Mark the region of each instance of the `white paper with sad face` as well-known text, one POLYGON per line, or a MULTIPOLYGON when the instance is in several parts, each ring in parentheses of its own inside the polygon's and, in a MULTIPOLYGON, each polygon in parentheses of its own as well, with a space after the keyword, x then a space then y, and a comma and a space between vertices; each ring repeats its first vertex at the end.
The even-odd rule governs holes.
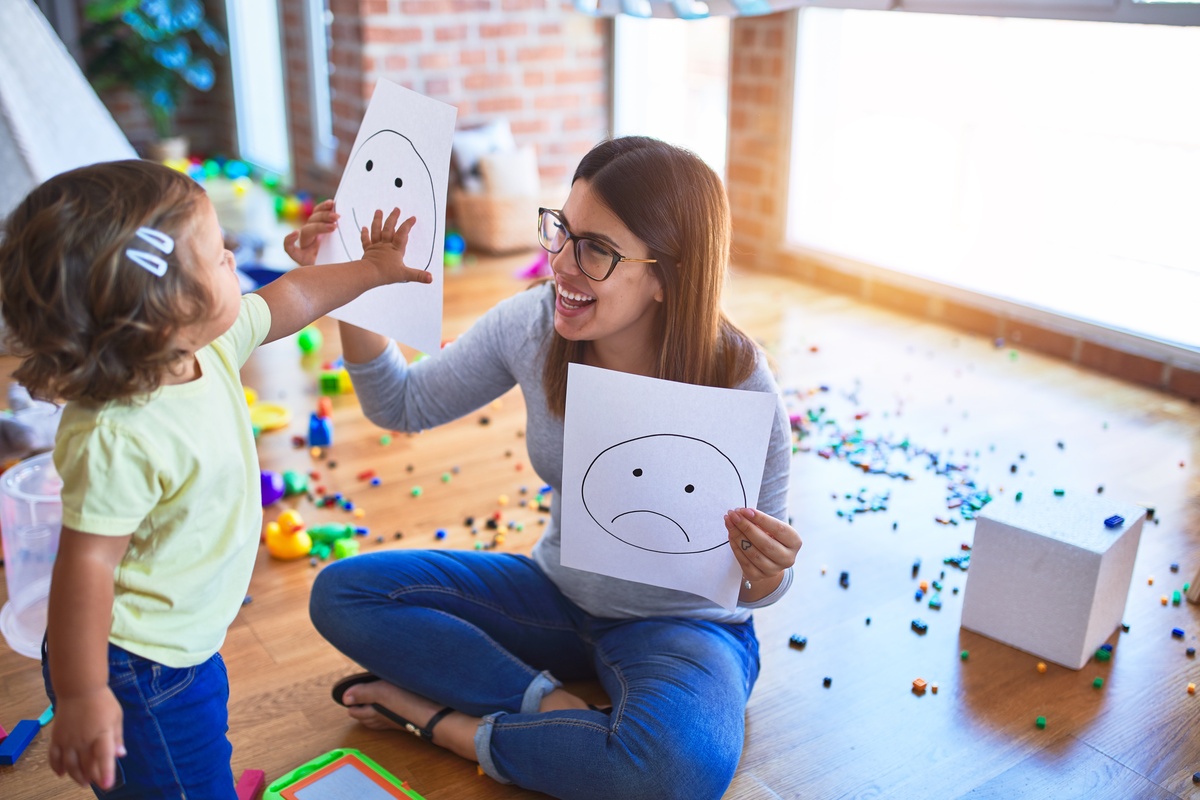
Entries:
POLYGON ((362 257, 361 228, 368 227, 377 208, 387 215, 395 206, 401 209, 401 221, 415 215, 417 221, 410 233, 405 259, 407 266, 431 272, 432 284, 399 284, 376 288, 333 312, 330 316, 387 336, 428 354, 439 350, 441 337, 446 191, 456 109, 382 79, 377 83, 334 198, 339 216, 338 230, 322 239, 317 263, 336 263, 362 257))
POLYGON ((741 581, 741 571, 730 549, 722 516, 731 509, 756 505, 777 402, 775 394, 689 385, 573 364, 569 365, 564 440, 561 561, 564 566, 701 595, 730 610, 735 609, 741 581))

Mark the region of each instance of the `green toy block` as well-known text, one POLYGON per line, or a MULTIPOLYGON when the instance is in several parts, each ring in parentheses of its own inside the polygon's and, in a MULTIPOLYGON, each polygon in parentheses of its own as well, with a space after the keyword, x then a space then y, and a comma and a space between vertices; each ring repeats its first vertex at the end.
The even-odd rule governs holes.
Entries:
POLYGON ((285 496, 290 496, 305 493, 308 489, 308 478, 306 474, 292 470, 287 470, 282 474, 285 490, 285 496))
POLYGON ((332 545, 338 541, 353 537, 355 532, 354 527, 348 524, 336 523, 327 523, 307 528, 308 533, 313 540, 327 546, 332 545))
POLYGON ((335 395, 341 393, 340 383, 341 384, 339 373, 335 372, 323 372, 320 376, 320 392, 324 395, 335 395))

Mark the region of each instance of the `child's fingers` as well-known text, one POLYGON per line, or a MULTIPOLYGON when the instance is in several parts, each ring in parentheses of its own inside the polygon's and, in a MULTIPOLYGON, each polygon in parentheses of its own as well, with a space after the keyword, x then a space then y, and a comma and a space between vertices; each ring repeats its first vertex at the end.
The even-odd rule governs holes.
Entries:
POLYGON ((411 216, 402 223, 396 233, 394 240, 398 240, 406 247, 410 232, 416 223, 416 216, 411 216))
POLYGON ((61 777, 64 773, 63 758, 63 749, 57 744, 52 742, 48 751, 48 762, 51 769, 55 774, 61 777))
POLYGON ((428 284, 432 282, 432 274, 428 271, 412 268, 405 267, 403 271, 403 277, 397 282, 412 282, 428 284))
POLYGON ((63 768, 69 777, 81 786, 86 787, 89 782, 81 765, 78 751, 73 746, 65 749, 62 756, 63 768))
POLYGON ((393 241, 396 231, 396 227, 400 214, 400 209, 397 207, 390 212, 385 221, 382 229, 381 240, 389 242, 393 241))
POLYGON ((365 226, 361 228, 360 234, 361 242, 364 251, 372 245, 371 235, 369 229, 365 226))
POLYGON ((377 209, 373 215, 371 225, 371 241, 376 242, 381 240, 382 233, 383 215, 382 210, 377 209))
POLYGON ((318 213, 335 212, 335 200, 331 198, 320 202, 314 207, 313 212, 314 214, 318 213))
POLYGON ((89 776, 90 780, 102 789, 109 789, 115 781, 115 771, 116 743, 108 736, 103 736, 93 744, 91 767, 89 776))

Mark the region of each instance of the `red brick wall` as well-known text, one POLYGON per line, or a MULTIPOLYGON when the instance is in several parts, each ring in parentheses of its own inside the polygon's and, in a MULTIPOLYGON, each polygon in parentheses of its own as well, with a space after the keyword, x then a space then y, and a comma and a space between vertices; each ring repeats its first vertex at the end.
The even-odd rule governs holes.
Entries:
POLYGON ((590 19, 557 0, 331 0, 333 33, 331 90, 335 132, 339 141, 338 164, 332 175, 313 164, 303 0, 282 0, 294 168, 300 185, 327 192, 335 186, 377 79, 383 77, 458 108, 458 127, 468 127, 501 118, 508 119, 518 145, 535 145, 543 179, 550 183, 568 180, 580 156, 609 133, 610 21, 590 19))
MULTIPOLYGON (((591 19, 558 0, 329 0, 333 17, 331 95, 335 134, 339 141, 337 165, 329 170, 315 164, 309 88, 308 39, 304 0, 279 0, 285 64, 285 80, 295 183, 298 188, 332 194, 376 81, 380 76, 457 107, 460 129, 507 117, 518 145, 533 144, 537 150, 540 170, 546 183, 566 182, 583 153, 610 133, 610 20, 591 19)), ((217 84, 210 93, 189 92, 179 116, 179 131, 192 139, 194 153, 236 155, 236 124, 228 60, 217 64, 217 84)), ((126 92, 113 92, 102 98, 133 144, 141 149, 154 138, 151 123, 135 97, 126 92)), ((224 3, 208 2, 210 17, 224 28, 224 3)))
POLYGON ((792 99, 793 43, 796 24, 794 11, 763 16, 736 18, 732 26, 727 184, 733 222, 734 262, 749 267, 766 267, 783 240, 788 172, 788 155, 792 99))

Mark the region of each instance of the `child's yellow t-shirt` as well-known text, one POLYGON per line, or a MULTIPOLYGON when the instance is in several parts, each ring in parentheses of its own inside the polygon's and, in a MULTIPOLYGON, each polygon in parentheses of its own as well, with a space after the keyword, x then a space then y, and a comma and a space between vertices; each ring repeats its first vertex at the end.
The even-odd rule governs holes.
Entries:
POLYGON ((176 669, 196 665, 210 658, 223 644, 226 631, 242 604, 255 561, 262 523, 261 489, 257 454, 239 369, 270 330, 270 310, 261 296, 244 295, 239 315, 231 329, 197 353, 202 375, 191 383, 163 386, 142 403, 110 403, 95 409, 68 402, 58 430, 53 460, 62 480, 63 526, 96 535, 132 535, 130 546, 114 574, 115 592, 110 642, 133 653, 176 669))

